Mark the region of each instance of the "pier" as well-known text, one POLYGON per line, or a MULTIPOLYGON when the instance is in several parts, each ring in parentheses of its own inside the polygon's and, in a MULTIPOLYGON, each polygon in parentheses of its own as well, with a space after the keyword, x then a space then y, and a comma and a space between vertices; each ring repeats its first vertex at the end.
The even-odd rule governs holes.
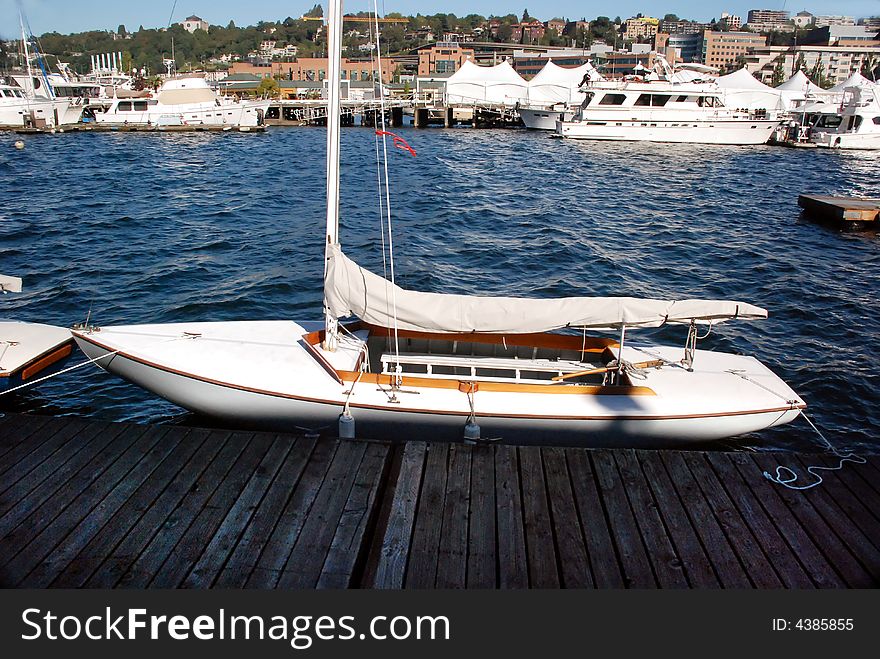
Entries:
POLYGON ((75 418, 7 414, 0 417, 0 586, 11 587, 436 588, 859 588, 880 585, 880 455, 868 456, 866 465, 847 464, 842 471, 822 472, 825 482, 809 491, 795 492, 769 482, 762 474, 780 464, 803 472, 808 464, 830 466, 838 461, 827 456, 777 453, 617 450, 341 440, 258 432, 112 423, 75 418))
POLYGON ((880 211, 880 199, 809 195, 803 194, 798 196, 798 203, 805 213, 817 219, 853 228, 860 228, 867 225, 876 226, 880 211))

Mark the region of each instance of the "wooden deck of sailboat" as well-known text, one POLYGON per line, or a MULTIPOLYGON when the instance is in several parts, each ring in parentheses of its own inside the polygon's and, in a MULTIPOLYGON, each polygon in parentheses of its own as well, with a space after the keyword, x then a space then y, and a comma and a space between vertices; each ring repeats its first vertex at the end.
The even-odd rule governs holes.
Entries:
POLYGON ((799 494, 771 484, 760 473, 778 463, 801 469, 807 464, 832 464, 829 458, 793 454, 612 450, 316 440, 291 435, 97 422, 77 419, 7 415, 0 418, 0 586, 313 588, 318 587, 504 587, 712 587, 876 587, 880 581, 880 456, 826 475, 822 486, 799 494))

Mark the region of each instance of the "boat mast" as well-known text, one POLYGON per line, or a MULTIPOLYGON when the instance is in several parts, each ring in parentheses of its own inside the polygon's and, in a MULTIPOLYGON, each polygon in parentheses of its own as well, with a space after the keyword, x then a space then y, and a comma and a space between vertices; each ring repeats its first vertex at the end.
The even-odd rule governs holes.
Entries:
MULTIPOLYGON (((28 77, 28 84, 31 89, 30 97, 36 98, 36 90, 34 85, 34 81, 27 42, 26 34, 23 22, 23 17, 20 11, 19 19, 20 17, 20 24, 22 44, 27 71, 28 77)), ((28 91, 25 87, 25 96, 28 97, 28 91)))
MULTIPOLYGON (((340 94, 341 74, 340 76, 342 29, 342 0, 330 0, 328 22, 328 94, 326 179, 327 183, 327 218, 325 248, 325 286, 331 247, 339 245, 340 151, 340 94)), ((325 302, 325 335, 324 348, 329 351, 335 351, 337 343, 338 321, 325 302)))

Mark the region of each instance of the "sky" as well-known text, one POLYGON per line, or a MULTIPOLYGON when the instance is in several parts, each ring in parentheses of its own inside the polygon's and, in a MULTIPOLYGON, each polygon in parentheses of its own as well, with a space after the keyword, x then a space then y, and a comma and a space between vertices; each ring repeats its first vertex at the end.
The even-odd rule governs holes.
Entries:
MULTIPOLYGON (((261 20, 275 20, 299 16, 313 6, 317 0, 261 0, 254 2, 238 0, 155 0, 151 2, 124 0, 0 0, 0 35, 11 39, 19 34, 18 5, 23 7, 32 31, 36 34, 53 31, 66 33, 97 29, 115 29, 122 23, 129 30, 136 30, 140 24, 147 28, 166 26, 173 14, 173 23, 195 14, 213 24, 226 25, 231 19, 239 26, 254 24, 261 20)), ((707 21, 724 11, 742 16, 744 21, 749 8, 786 9, 794 13, 805 9, 814 14, 852 15, 856 17, 880 15, 880 0, 793 0, 794 4, 785 0, 589 0, 454 0, 377 0, 380 13, 396 11, 406 14, 453 13, 460 16, 471 13, 504 15, 510 13, 520 14, 527 8, 531 15, 542 20, 558 17, 591 19, 599 15, 628 17, 640 13, 661 17, 668 13, 695 20, 707 21)), ((374 0, 350 0, 344 4, 345 11, 366 11, 372 8, 374 0)))

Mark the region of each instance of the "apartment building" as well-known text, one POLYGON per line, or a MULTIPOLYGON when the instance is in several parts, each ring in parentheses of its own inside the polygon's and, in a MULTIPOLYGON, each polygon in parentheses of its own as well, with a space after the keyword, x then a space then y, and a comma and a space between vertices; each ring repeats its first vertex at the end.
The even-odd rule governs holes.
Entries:
POLYGON ((702 56, 702 63, 720 69, 735 63, 739 57, 747 55, 753 49, 767 46, 768 40, 766 36, 750 32, 717 32, 707 31, 703 33, 702 56))

